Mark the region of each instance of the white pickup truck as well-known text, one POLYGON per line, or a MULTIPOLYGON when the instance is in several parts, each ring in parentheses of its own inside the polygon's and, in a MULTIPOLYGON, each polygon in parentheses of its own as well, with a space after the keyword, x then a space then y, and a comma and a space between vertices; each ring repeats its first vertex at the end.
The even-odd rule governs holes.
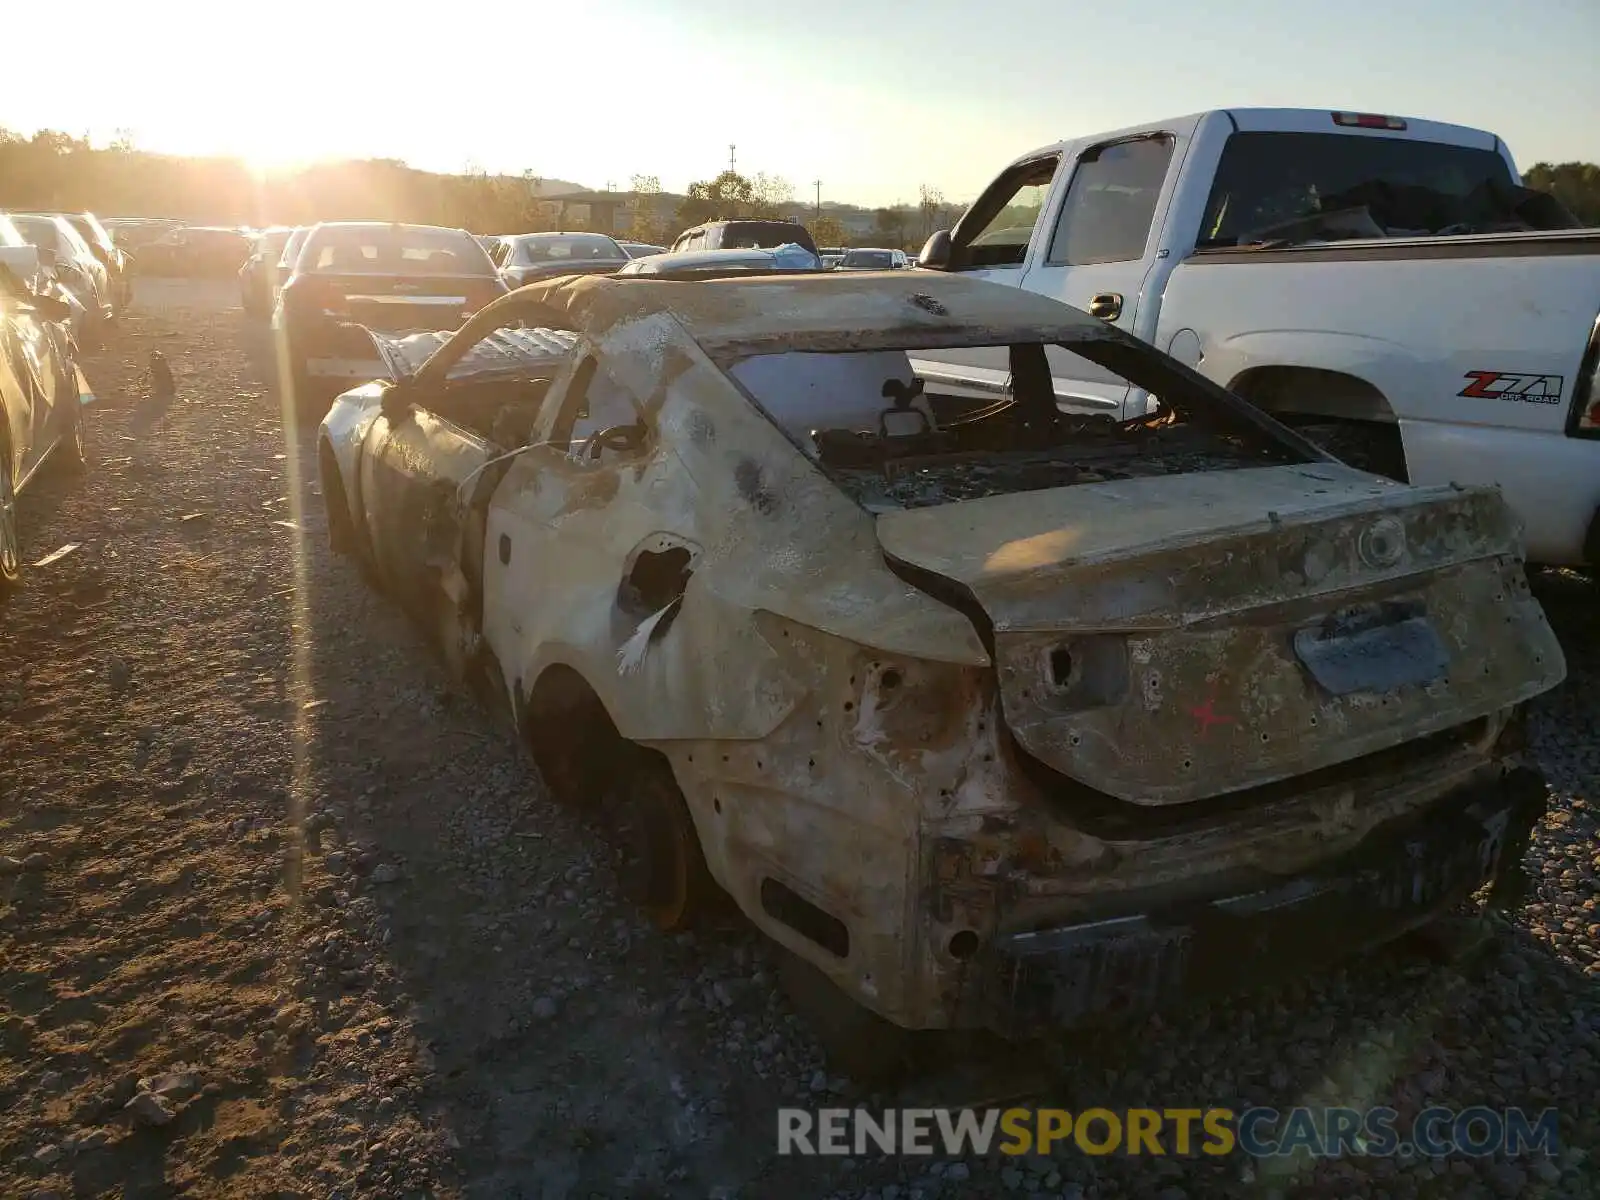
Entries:
MULTIPOLYGON (((1056 144, 1019 157, 990 184, 951 231, 939 231, 924 246, 919 266, 978 276, 1059 299, 1119 326, 1318 438, 1350 462, 1418 483, 1496 483, 1525 523, 1528 557, 1543 564, 1600 564, 1600 230, 1585 230, 1551 198, 1524 188, 1506 146, 1492 133, 1429 121, 1322 110, 1236 109, 1203 113, 1056 144)), ((1062 407, 1132 418, 1146 413, 1148 398, 1063 350, 1051 363, 1062 407)), ((972 351, 929 354, 919 372, 982 394, 1007 388, 1005 364, 972 351)))

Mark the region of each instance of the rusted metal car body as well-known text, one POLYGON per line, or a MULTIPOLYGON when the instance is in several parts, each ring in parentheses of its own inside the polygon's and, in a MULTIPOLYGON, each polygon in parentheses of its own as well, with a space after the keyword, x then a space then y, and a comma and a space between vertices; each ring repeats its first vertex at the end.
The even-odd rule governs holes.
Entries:
POLYGON ((977 281, 888 272, 674 282, 598 277, 531 285, 487 306, 458 332, 382 342, 392 378, 345 393, 321 426, 321 468, 335 545, 359 555, 435 637, 454 667, 502 701, 550 777, 556 746, 643 745, 669 763, 709 873, 759 927, 874 1012, 906 1028, 987 1027, 1013 1036, 1162 1003, 1186 991, 1396 937, 1512 867, 1544 802, 1544 785, 1517 754, 1518 707, 1565 677, 1564 655, 1524 581, 1516 522, 1492 490, 1405 486, 1352 469, 1173 360, 1072 308, 977 281), (1082 355, 1162 398, 1158 415, 1126 423, 1058 411, 1045 346, 1082 355), (1010 385, 998 403, 937 393, 939 354, 979 345, 1008 354, 1010 385))

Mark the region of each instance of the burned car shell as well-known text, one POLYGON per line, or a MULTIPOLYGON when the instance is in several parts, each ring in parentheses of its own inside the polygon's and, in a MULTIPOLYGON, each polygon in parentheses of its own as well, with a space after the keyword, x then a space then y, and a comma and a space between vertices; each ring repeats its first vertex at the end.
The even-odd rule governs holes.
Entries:
POLYGON ((523 289, 485 308, 422 365, 395 355, 396 391, 374 384, 341 396, 322 426, 321 461, 331 521, 349 530, 464 672, 484 663, 527 737, 541 681, 556 671, 580 676, 621 736, 664 753, 685 798, 711 873, 753 922, 869 1008, 905 1027, 987 1026, 1009 1034, 1140 1008, 1252 966, 1384 940, 1455 902, 1516 860, 1545 792, 1509 747, 1517 706, 1564 678, 1564 657, 1523 577, 1516 523, 1492 490, 1402 486, 1339 464, 1284 430, 1300 462, 1092 482, 946 504, 873 507, 857 501, 757 407, 728 373, 751 355, 901 350, 994 342, 1106 347, 1149 370, 1161 388, 1201 387, 1243 422, 1273 432, 1283 428, 1153 349, 1057 303, 972 280, 897 272, 685 283, 618 279, 560 280, 523 289), (472 356, 483 335, 513 321, 573 332, 572 351, 513 329, 526 374, 554 376, 524 445, 500 444, 427 411, 472 356), (598 365, 636 399, 649 439, 611 461, 578 461, 550 435, 598 365), (674 590, 640 596, 640 563, 670 553, 683 564, 674 590), (619 650, 670 607, 675 619, 639 658, 619 663, 619 650))

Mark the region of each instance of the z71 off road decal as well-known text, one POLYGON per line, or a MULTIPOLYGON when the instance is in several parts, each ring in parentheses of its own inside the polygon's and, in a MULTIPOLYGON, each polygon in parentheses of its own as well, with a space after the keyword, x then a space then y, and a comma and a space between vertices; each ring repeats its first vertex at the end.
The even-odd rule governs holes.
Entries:
POLYGON ((1491 371, 1470 371, 1466 373, 1467 386, 1457 393, 1461 397, 1478 398, 1555 405, 1560 403, 1564 382, 1562 376, 1491 371))

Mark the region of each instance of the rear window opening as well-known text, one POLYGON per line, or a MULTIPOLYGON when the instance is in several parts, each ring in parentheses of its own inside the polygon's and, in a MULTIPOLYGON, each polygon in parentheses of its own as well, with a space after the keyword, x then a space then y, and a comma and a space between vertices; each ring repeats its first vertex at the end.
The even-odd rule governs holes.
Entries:
MULTIPOLYGON (((1268 419, 1236 413, 1243 402, 1158 368, 1163 380, 1137 371, 1169 399, 1151 398, 1148 413, 1131 419, 1067 413, 1059 407, 1050 365, 1057 354, 1080 359, 1075 347, 1027 343, 1005 347, 972 348, 1010 366, 1005 390, 985 400, 957 393, 936 382, 950 362, 919 359, 919 351, 787 352, 747 356, 728 366, 728 373, 763 413, 860 505, 873 512, 922 507, 991 496, 1150 476, 1302 462, 1310 458, 1293 434, 1268 419)), ((1123 358, 1125 365, 1152 362, 1153 356, 1140 350, 1097 343, 1093 349, 1103 376, 1109 359, 1123 358)), ((1080 378, 1094 374, 1094 368, 1084 362, 1061 373, 1080 378)))

